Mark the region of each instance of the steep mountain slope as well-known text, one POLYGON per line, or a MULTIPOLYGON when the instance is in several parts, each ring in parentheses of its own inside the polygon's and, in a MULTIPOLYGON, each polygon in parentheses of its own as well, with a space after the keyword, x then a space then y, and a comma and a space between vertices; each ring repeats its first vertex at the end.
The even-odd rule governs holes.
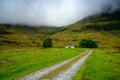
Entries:
POLYGON ((68 44, 72 44, 76 46, 77 47, 79 47, 79 41, 84 38, 91 39, 97 42, 98 43, 100 48, 120 48, 120 11, 118 11, 111 14, 103 13, 100 15, 92 16, 84 19, 74 24, 64 27, 59 28, 53 27, 32 27, 26 26, 14 25, 0 24, 0 49, 5 48, 3 49, 14 47, 12 48, 19 47, 40 47, 44 38, 49 37, 51 37, 53 41, 53 47, 63 47, 68 44))
POLYGON ((100 48, 120 48, 120 11, 116 11, 118 12, 115 12, 111 14, 103 13, 100 15, 92 16, 87 18, 72 25, 67 26, 65 30, 56 34, 52 36, 54 45, 54 47, 63 47, 68 44, 74 44, 77 48, 79 45, 79 41, 84 38, 91 39, 97 42, 98 43, 100 48))

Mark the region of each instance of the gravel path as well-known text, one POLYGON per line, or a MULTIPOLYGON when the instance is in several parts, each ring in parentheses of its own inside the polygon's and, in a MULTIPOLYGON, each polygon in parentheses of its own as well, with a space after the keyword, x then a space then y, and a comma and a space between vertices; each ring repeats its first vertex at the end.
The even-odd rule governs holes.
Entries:
POLYGON ((63 71, 62 71, 53 78, 52 80, 72 80, 73 77, 81 66, 82 66, 83 62, 85 61, 92 52, 92 49, 90 52, 83 57, 78 61, 68 68, 67 70, 63 71))
MULTIPOLYGON (((16 80, 37 80, 41 78, 43 76, 53 71, 59 67, 75 59, 76 58, 80 57, 82 54, 79 55, 74 57, 70 59, 57 64, 51 66, 37 71, 29 74, 25 76, 15 79, 16 80)), ((83 53, 84 55, 88 50, 83 53)), ((57 78, 57 80, 58 80, 58 79, 57 78)), ((61 80, 61 79, 60 78, 60 80, 61 80)), ((63 79, 62 78, 62 80, 63 80, 63 79)))

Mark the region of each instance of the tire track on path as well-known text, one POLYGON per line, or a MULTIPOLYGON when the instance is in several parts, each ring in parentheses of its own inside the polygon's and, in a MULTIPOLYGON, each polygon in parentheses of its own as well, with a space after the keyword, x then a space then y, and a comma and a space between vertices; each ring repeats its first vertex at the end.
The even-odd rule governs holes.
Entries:
MULTIPOLYGON (((73 77, 77 72, 84 62, 92 52, 92 50, 90 50, 89 53, 88 53, 79 60, 70 66, 67 70, 63 71, 62 71, 58 74, 54 76, 52 80, 72 80, 73 77)), ((51 79, 47 79, 45 80, 49 80, 51 79)))
POLYGON ((50 66, 46 68, 41 69, 37 71, 24 76, 19 78, 13 79, 16 80, 37 80, 51 72, 63 65, 81 56, 82 55, 87 53, 88 51, 87 49, 85 52, 81 54, 70 59, 57 64, 50 66))

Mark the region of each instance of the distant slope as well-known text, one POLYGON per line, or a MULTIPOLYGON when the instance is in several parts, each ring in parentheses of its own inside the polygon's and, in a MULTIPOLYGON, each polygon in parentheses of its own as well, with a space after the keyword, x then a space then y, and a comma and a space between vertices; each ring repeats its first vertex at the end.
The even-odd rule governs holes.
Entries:
POLYGON ((8 48, 6 47, 10 48, 14 47, 12 48, 19 47, 17 48, 22 47, 40 47, 42 43, 42 41, 43 39, 52 35, 59 31, 61 28, 51 27, 30 27, 26 26, 14 25, 1 24, 0 27, 0 49, 3 48, 8 48))
POLYGON ((111 14, 103 13, 100 15, 92 16, 84 19, 74 24, 64 27, 59 28, 53 27, 32 27, 26 26, 14 25, 0 24, 0 49, 14 48, 29 47, 40 47, 44 38, 49 37, 51 37, 53 41, 53 47, 63 47, 68 44, 73 44, 77 47, 79 47, 79 41, 84 38, 92 39, 98 43, 100 48, 120 48, 120 11, 118 11, 111 14))
POLYGON ((120 48, 120 13, 119 11, 111 14, 103 13, 101 15, 93 16, 87 18, 72 25, 68 26, 67 26, 65 30, 56 34, 52 36, 54 44, 54 47, 63 47, 68 44, 74 44, 77 48, 79 45, 79 41, 83 38, 85 38, 92 39, 98 43, 100 48, 120 48))

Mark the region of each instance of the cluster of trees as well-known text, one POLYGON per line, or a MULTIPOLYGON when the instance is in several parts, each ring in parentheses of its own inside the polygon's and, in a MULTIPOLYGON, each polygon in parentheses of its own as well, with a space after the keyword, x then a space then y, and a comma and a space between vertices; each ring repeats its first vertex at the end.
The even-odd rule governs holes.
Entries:
MULTIPOLYGON (((96 42, 90 39, 81 39, 80 43, 79 41, 79 46, 82 48, 98 48, 98 46, 96 42)), ((46 38, 45 40, 44 38, 43 45, 41 45, 45 48, 52 47, 52 43, 53 45, 52 40, 51 38, 46 38)))
POLYGON ((80 47, 85 48, 98 48, 98 46, 96 42, 89 39, 81 39, 81 40, 79 44, 80 47))
POLYGON ((45 40, 44 38, 43 45, 41 45, 45 48, 50 47, 52 47, 52 39, 50 38, 46 38, 45 40))

